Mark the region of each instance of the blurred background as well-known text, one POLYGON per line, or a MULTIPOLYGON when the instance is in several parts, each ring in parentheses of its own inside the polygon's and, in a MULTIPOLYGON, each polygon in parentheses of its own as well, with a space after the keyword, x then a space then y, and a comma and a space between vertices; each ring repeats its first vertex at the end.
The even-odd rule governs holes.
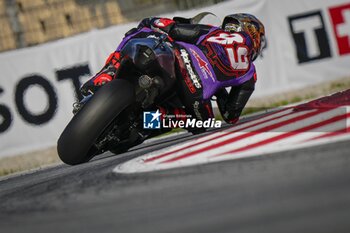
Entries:
POLYGON ((105 28, 110 26, 138 20, 151 15, 157 15, 170 12, 179 11, 215 4, 225 0, 0 0, 0 23, 1 27, 0 42, 0 52, 20 48, 36 45, 45 42, 55 40, 88 31, 95 28, 105 28))

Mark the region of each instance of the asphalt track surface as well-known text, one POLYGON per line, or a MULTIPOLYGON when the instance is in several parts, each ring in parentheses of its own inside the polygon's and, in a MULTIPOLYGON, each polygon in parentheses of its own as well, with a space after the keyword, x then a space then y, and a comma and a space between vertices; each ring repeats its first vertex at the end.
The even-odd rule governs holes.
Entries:
POLYGON ((160 148, 185 141, 195 136, 184 134, 171 139, 166 139, 140 146, 122 155, 117 156, 107 153, 88 163, 74 167, 61 165, 6 179, 0 180, 0 232, 85 232, 89 233, 104 232, 138 232, 147 233, 174 232, 178 233, 265 232, 304 232, 311 233, 332 232, 350 232, 350 156, 349 141, 339 142, 268 155, 147 173, 129 174, 118 174, 111 172, 115 166, 130 159, 160 148))

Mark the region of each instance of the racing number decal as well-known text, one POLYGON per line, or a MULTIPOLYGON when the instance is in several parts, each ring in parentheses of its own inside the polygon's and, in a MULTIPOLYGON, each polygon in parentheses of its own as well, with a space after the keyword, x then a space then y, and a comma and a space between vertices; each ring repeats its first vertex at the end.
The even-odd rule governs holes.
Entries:
POLYGON ((208 41, 217 43, 225 45, 226 44, 233 44, 234 42, 239 43, 243 43, 244 41, 244 39, 240 34, 236 33, 231 33, 233 34, 227 33, 221 33, 217 36, 215 36, 208 38, 208 41))
POLYGON ((210 42, 216 43, 222 45, 225 50, 231 66, 235 71, 246 71, 249 67, 249 61, 248 54, 249 56, 249 51, 248 47, 244 44, 245 40, 243 36, 241 34, 235 33, 229 34, 231 33, 221 33, 218 35, 216 35, 208 38, 207 41, 210 42))
POLYGON ((232 68, 236 70, 247 70, 249 66, 248 58, 247 57, 248 53, 248 49, 244 47, 239 47, 234 50, 233 48, 225 48, 229 58, 230 62, 232 68))

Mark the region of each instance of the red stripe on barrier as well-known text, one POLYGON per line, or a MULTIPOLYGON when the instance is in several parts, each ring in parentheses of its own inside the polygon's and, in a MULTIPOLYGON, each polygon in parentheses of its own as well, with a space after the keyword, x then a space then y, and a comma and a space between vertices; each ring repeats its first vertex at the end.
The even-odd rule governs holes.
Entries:
POLYGON ((313 138, 307 140, 307 141, 311 141, 319 139, 331 137, 338 136, 344 134, 350 133, 350 127, 346 127, 348 128, 344 128, 333 132, 329 132, 319 136, 317 136, 313 138))
POLYGON ((216 144, 201 148, 183 155, 179 156, 173 158, 162 162, 162 163, 166 163, 175 161, 193 156, 199 153, 205 152, 205 151, 217 148, 225 145, 231 143, 250 137, 254 136, 263 132, 267 132, 295 122, 298 121, 303 120, 322 113, 329 111, 334 109, 335 108, 331 108, 329 109, 323 109, 307 113, 303 115, 299 116, 271 125, 262 128, 258 131, 253 132, 249 132, 232 138, 216 143, 216 144))
MULTIPOLYGON (((267 122, 274 120, 296 113, 297 112, 292 112, 290 113, 289 113, 279 116, 266 120, 241 128, 238 130, 230 131, 223 134, 221 134, 212 138, 199 142, 180 148, 173 151, 168 152, 164 154, 150 158, 145 160, 145 162, 151 162, 165 157, 178 152, 182 150, 188 149, 195 146, 199 145, 218 138, 234 133, 240 131, 248 129, 267 122)), ((272 113, 265 115, 259 119, 259 120, 267 117, 287 110, 291 108, 285 108, 287 109, 282 109, 272 113)), ((201 137, 198 139, 203 138, 207 136, 205 136, 201 137)), ((251 121, 254 122, 255 120, 251 121)))
POLYGON ((285 133, 265 140, 245 146, 240 148, 216 155, 212 156, 215 157, 229 154, 230 153, 235 153, 244 151, 248 150, 269 144, 295 135, 300 133, 305 132, 330 124, 343 119, 350 117, 350 113, 349 113, 341 115, 337 116, 336 116, 327 120, 310 125, 297 130, 285 133))
MULTIPOLYGON (((287 108, 280 109, 270 113, 267 113, 258 119, 251 120, 249 121, 242 122, 238 122, 231 127, 236 127, 244 124, 249 123, 262 119, 266 118, 270 116, 275 115, 282 112, 292 109, 294 107, 285 107, 287 108)), ((255 126, 262 123, 263 122, 265 123, 266 122, 276 118, 272 118, 261 122, 254 125, 255 126)), ((280 116, 277 118, 276 119, 280 118, 280 116)), ((252 126, 247 126, 250 127, 252 126)), ((248 128, 243 128, 246 129, 248 128)))

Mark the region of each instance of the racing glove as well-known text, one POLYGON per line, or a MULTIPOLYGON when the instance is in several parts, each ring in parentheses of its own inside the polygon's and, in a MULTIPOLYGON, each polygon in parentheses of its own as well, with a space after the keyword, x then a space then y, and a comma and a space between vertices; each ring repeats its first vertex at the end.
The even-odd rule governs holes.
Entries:
POLYGON ((175 21, 171 19, 167 18, 162 18, 153 17, 149 18, 146 18, 142 20, 138 26, 138 29, 140 29, 144 27, 146 27, 159 32, 168 34, 172 28, 175 24, 175 21))

